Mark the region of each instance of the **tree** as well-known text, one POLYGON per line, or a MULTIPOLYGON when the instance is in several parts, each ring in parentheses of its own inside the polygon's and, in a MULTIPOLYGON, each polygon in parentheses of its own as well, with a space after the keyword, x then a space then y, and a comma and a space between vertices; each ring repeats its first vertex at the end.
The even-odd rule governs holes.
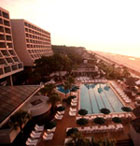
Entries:
POLYGON ((123 67, 123 69, 122 76, 126 78, 129 78, 130 76, 130 74, 127 68, 125 67, 123 67))
POLYGON ((53 112, 57 102, 61 100, 60 96, 56 93, 54 91, 53 93, 49 95, 49 98, 47 102, 51 104, 52 106, 52 112, 53 112))
POLYGON ((81 132, 74 132, 74 133, 69 136, 72 138, 72 139, 65 144, 68 146, 88 146, 89 144, 89 140, 84 137, 81 132))
POLYGON ((23 132, 23 124, 25 124, 26 123, 28 119, 30 119, 31 116, 29 115, 30 114, 25 111, 20 111, 16 113, 12 116, 10 118, 9 124, 16 128, 19 127, 21 132, 22 134, 23 132))
POLYGON ((40 90, 41 93, 45 96, 47 93, 48 97, 52 92, 53 94, 54 89, 56 86, 55 85, 50 83, 50 84, 45 85, 45 87, 41 89, 40 90))
POLYGON ((75 82, 74 78, 71 76, 70 75, 67 79, 68 88, 70 92, 70 96, 71 95, 71 91, 72 87, 75 82))
POLYGON ((63 85, 65 92, 65 96, 66 98, 67 90, 69 90, 70 89, 70 85, 68 81, 65 81, 63 85))

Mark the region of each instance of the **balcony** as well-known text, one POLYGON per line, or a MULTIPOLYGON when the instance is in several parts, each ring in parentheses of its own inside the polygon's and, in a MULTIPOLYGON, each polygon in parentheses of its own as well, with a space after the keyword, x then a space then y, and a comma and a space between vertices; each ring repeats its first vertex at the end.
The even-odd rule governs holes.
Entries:
POLYGON ((9 28, 5 28, 5 32, 9 34, 11 34, 11 32, 9 28))
POLYGON ((13 59, 15 62, 19 62, 19 61, 17 57, 13 57, 13 59))
POLYGON ((6 58, 6 59, 8 63, 13 63, 13 60, 10 58, 6 58))
POLYGON ((6 51, 8 50, 1 50, 2 54, 5 56, 9 56, 8 52, 6 51))
POLYGON ((5 43, 0 42, 0 48, 6 48, 6 47, 5 43))
POLYGON ((7 48, 12 48, 12 46, 13 48, 12 43, 7 43, 7 48))
POLYGON ((3 71, 1 67, 0 69, 0 75, 4 74, 3 73, 3 71))
POLYGON ((11 41, 12 40, 11 36, 6 36, 6 39, 7 41, 11 41))
POLYGON ((0 32, 4 32, 4 30, 2 26, 0 26, 0 32))
POLYGON ((23 64, 21 63, 19 64, 18 65, 19 68, 23 68, 23 64))
POLYGON ((0 19, 0 24, 3 24, 3 22, 1 18, 0 19))
POLYGON ((12 50, 9 50, 9 53, 14 56, 15 54, 16 53, 12 50))
POLYGON ((9 17, 8 13, 2 12, 3 13, 3 17, 9 19, 9 17))
POLYGON ((4 59, 0 59, 0 65, 7 65, 6 61, 4 59))
POLYGON ((6 73, 7 73, 11 71, 10 67, 4 67, 5 74, 6 73))
POLYGON ((17 70, 17 65, 13 65, 12 68, 12 70, 17 70))
POLYGON ((4 35, 1 35, 0 33, 0 40, 5 40, 5 39, 4 35))
POLYGON ((10 26, 10 25, 9 21, 4 20, 4 25, 9 26, 10 26))

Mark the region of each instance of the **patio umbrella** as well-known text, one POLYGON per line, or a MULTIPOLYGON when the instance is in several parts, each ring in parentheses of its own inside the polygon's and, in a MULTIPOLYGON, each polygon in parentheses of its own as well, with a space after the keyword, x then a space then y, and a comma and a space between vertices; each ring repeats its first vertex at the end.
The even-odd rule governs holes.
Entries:
POLYGON ((85 86, 89 89, 90 89, 90 85, 89 84, 85 84, 85 86))
POLYGON ((67 97, 71 99, 76 98, 76 96, 74 95, 69 96, 67 97))
POLYGON ((105 114, 109 114, 110 112, 110 110, 106 108, 103 108, 99 111, 101 111, 101 113, 105 114))
POLYGON ((127 112, 131 112, 133 110, 129 107, 125 107, 125 106, 121 108, 123 111, 127 112))
POLYGON ((67 136, 70 136, 75 133, 79 132, 80 131, 76 128, 72 128, 70 129, 66 132, 67 136))
POLYGON ((65 107, 63 106, 59 106, 58 108, 57 106, 57 111, 64 111, 65 109, 65 107))
POLYGON ((100 86, 98 89, 98 93, 101 93, 103 90, 100 86))
POLYGON ((56 127, 56 122, 54 121, 48 121, 50 122, 46 123, 46 127, 47 129, 51 129, 55 127, 56 127))
POLYGON ((113 119, 112 117, 112 121, 115 123, 121 123, 122 122, 120 118, 118 117, 114 117, 113 119))
POLYGON ((93 88, 97 85, 95 84, 91 84, 90 87, 93 88))
POLYGON ((88 120, 84 118, 81 118, 77 120, 76 123, 81 126, 84 125, 88 124, 88 120))
POLYGON ((89 112, 85 109, 81 109, 78 111, 78 115, 79 114, 83 116, 87 114, 89 112))
POLYGON ((72 88, 71 91, 72 92, 76 92, 78 90, 76 88, 72 88))
POLYGON ((101 125, 105 123, 105 119, 100 117, 95 118, 93 121, 95 122, 93 123, 100 124, 101 125))
POLYGON ((104 88, 107 92, 110 88, 109 86, 105 86, 104 88))

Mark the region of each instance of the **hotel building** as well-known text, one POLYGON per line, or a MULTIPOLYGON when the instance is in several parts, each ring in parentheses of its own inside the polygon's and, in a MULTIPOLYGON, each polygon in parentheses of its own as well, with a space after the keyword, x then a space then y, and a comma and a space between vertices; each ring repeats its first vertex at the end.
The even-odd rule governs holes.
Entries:
POLYGON ((53 55, 53 50, 52 52, 51 44, 50 33, 29 22, 25 20, 21 19, 12 19, 11 22, 13 37, 15 48, 16 51, 18 55, 24 64, 24 66, 30 66, 30 67, 34 65, 34 61, 42 56, 49 56, 53 55))
POLYGON ((0 79, 10 76, 11 78, 11 75, 21 71, 23 70, 23 65, 16 53, 14 49, 13 40, 12 34, 11 25, 9 14, 10 13, 6 10, 0 7, 0 79))

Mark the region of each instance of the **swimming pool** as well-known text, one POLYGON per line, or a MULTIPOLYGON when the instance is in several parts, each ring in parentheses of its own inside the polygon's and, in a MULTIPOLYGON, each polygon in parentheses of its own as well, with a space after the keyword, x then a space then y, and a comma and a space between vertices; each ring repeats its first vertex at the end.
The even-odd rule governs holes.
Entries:
POLYGON ((80 87, 80 109, 86 109, 88 112, 88 114, 102 113, 99 111, 103 108, 106 108, 110 110, 112 112, 123 112, 121 108, 123 105, 117 96, 114 92, 110 87, 108 84, 100 83, 96 83, 98 84, 82 84, 80 87))
POLYGON ((67 88, 67 90, 65 90, 63 85, 59 85, 55 88, 60 92, 66 94, 70 92, 67 88))

